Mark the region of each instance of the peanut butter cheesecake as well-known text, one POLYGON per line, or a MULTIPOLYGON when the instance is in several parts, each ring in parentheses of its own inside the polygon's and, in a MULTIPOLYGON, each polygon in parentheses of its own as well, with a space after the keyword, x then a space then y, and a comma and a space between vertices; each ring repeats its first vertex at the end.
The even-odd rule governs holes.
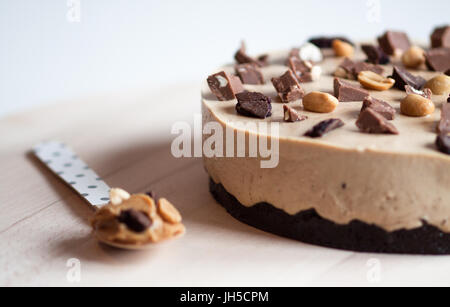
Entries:
POLYGON ((203 125, 208 133, 203 135, 204 148, 211 145, 212 130, 222 129, 223 148, 216 142, 213 146, 215 154, 204 155, 204 165, 211 179, 209 189, 218 202, 235 218, 247 224, 271 233, 308 243, 341 249, 369 252, 427 254, 450 254, 450 105, 449 101, 450 85, 450 59, 448 34, 450 27, 441 27, 433 32, 431 49, 414 46, 404 32, 388 31, 372 44, 356 44, 345 38, 317 37, 300 47, 256 57, 249 56, 244 45, 236 52, 236 63, 222 67, 212 74, 202 86, 203 125), (271 149, 272 165, 261 163, 270 159, 266 154, 252 150, 255 140, 271 149), (239 155, 240 145, 246 146, 239 155))

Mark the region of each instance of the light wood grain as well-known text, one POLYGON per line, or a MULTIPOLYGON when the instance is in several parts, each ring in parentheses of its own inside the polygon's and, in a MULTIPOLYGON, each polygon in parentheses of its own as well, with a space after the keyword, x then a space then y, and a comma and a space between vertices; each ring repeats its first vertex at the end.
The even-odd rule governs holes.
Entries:
POLYGON ((171 126, 177 120, 192 122, 194 112, 200 113, 199 89, 194 83, 152 91, 137 91, 77 100, 16 115, 0 120, 0 157, 1 161, 0 192, 0 285, 54 285, 61 286, 84 285, 215 286, 386 285, 450 285, 450 257, 399 256, 360 254, 317 247, 277 237, 242 224, 233 219, 213 200, 208 191, 208 177, 203 168, 201 159, 176 159, 170 154, 171 126), (182 212, 187 229, 186 237, 162 244, 143 252, 125 252, 100 245, 91 236, 87 221, 92 212, 88 205, 51 174, 28 153, 34 144, 47 139, 56 139, 67 143, 112 186, 120 186, 132 192, 144 192, 151 189, 172 201, 182 212), (66 263, 71 257, 81 260, 82 283, 72 284, 66 280, 67 270, 66 263), (381 283, 372 283, 366 278, 369 271, 367 260, 377 258, 381 265, 381 283))

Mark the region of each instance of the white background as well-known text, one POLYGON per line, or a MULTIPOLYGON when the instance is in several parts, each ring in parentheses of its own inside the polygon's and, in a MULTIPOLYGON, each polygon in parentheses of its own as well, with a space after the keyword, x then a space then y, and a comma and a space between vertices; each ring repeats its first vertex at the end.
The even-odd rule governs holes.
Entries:
POLYGON ((273 49, 286 48, 300 44, 311 35, 344 33, 354 39, 373 38, 387 28, 404 29, 415 39, 427 40, 434 26, 449 23, 450 1, 446 0, 380 0, 347 0, 343 1, 321 0, 264 0, 171 0, 81 0, 81 23, 70 23, 67 18, 68 8, 66 0, 0 0, 0 117, 5 115, 38 105, 60 103, 93 95, 132 89, 155 88, 171 84, 175 86, 184 82, 201 81, 215 67, 231 59, 241 39, 246 38, 250 53, 258 53, 273 49), (376 22, 370 13, 377 12, 377 3, 380 4, 380 21, 376 22))

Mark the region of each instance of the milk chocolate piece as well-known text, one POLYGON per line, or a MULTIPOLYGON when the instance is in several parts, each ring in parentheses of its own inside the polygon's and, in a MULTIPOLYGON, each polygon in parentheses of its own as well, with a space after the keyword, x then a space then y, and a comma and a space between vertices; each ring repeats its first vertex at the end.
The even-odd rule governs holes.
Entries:
POLYGON ((152 224, 152 220, 148 217, 146 213, 133 209, 129 209, 129 210, 122 211, 118 217, 118 221, 126 225, 128 229, 132 231, 137 233, 141 233, 148 229, 152 224))
POLYGON ((238 64, 245 64, 249 63, 250 64, 254 64, 260 67, 264 66, 264 62, 261 61, 250 56, 246 53, 246 46, 244 42, 242 42, 241 45, 240 49, 236 52, 235 56, 235 60, 236 60, 238 64))
POLYGON ((272 82, 282 102, 291 102, 303 98, 304 92, 296 78, 294 74, 291 70, 289 70, 279 78, 272 78, 272 82))
POLYGON ((284 121, 287 122, 294 122, 303 121, 307 119, 308 119, 308 117, 300 114, 297 111, 285 104, 284 106, 283 104, 284 116, 284 121))
POLYGON ((305 137, 306 136, 313 138, 317 138, 321 137, 326 134, 345 125, 343 121, 339 119, 330 119, 323 121, 313 127, 312 129, 305 133, 305 137))
POLYGON ((245 64, 235 65, 236 74, 239 76, 243 84, 247 84, 256 85, 264 84, 264 78, 259 66, 258 66, 254 64, 245 64))
POLYGON ((294 74, 298 81, 302 83, 310 82, 314 81, 313 80, 311 72, 313 66, 311 62, 300 60, 299 58, 295 57, 290 57, 288 60, 288 66, 294 74))
POLYGON ((450 134, 450 103, 444 103, 441 110, 441 118, 438 127, 438 132, 441 133, 446 134, 450 134))
POLYGON ((267 66, 268 64, 269 59, 269 55, 267 54, 262 54, 264 55, 260 55, 257 59, 258 61, 261 65, 262 66, 267 66))
POLYGON ((369 92, 360 87, 355 86, 350 83, 341 80, 335 77, 334 82, 334 94, 337 99, 341 102, 363 101, 363 100, 369 96, 369 92))
POLYGON ((418 90, 414 88, 409 85, 407 85, 406 84, 405 89, 407 95, 412 94, 414 94, 422 96, 428 99, 431 99, 432 97, 432 92, 429 88, 425 88, 422 90, 418 90))
POLYGON ((378 38, 379 45, 384 52, 389 55, 396 55, 397 53, 401 53, 408 50, 411 46, 410 41, 406 33, 402 32, 392 31, 387 31, 384 35, 378 38))
POLYGON ((394 87, 400 90, 405 91, 405 86, 408 85, 415 89, 420 90, 422 89, 426 82, 427 81, 423 78, 419 76, 415 76, 407 71, 407 70, 403 68, 398 66, 394 66, 393 73, 391 77, 392 78, 396 81, 394 87))
POLYGON ((382 74, 384 72, 384 68, 378 65, 376 65, 364 62, 355 62, 349 58, 345 58, 341 64, 338 66, 341 68, 346 72, 345 76, 341 76, 351 80, 355 80, 358 78, 358 74, 362 71, 370 71, 374 72, 378 74, 382 74))
POLYGON ((356 123, 357 127, 364 133, 377 134, 399 134, 399 133, 395 126, 388 122, 386 118, 371 108, 367 108, 361 112, 358 119, 356 123))
POLYGON ((382 65, 389 64, 390 60, 389 56, 378 46, 370 45, 371 44, 366 44, 361 46, 363 51, 367 56, 367 62, 370 63, 377 65, 381 64, 382 65))
POLYGON ((431 36, 431 44, 432 48, 436 48, 445 47, 450 48, 450 26, 442 26, 444 27, 439 27, 435 29, 431 36))
POLYGON ((208 77, 207 82, 211 91, 220 101, 224 101, 231 100, 235 99, 235 95, 239 93, 244 91, 244 88, 240 79, 236 76, 232 76, 223 71, 218 73, 217 73, 208 77))
POLYGON ((426 59, 426 63, 429 69, 435 71, 441 72, 445 72, 450 69, 450 48, 435 48, 437 49, 432 49, 426 52, 425 55, 426 59))
POLYGON ((332 43, 334 40, 338 40, 343 41, 350 44, 354 46, 355 44, 351 41, 348 39, 344 37, 328 37, 322 36, 320 37, 314 37, 309 40, 309 42, 313 44, 322 49, 328 48, 332 48, 332 43))
POLYGON ((446 154, 450 155, 450 135, 448 134, 439 134, 436 140, 436 145, 439 151, 446 154))
POLYGON ((236 106, 236 111, 243 116, 260 118, 263 119, 267 117, 271 116, 272 107, 270 98, 261 93, 255 92, 244 92, 236 95, 238 102, 236 106))
POLYGON ((364 98, 363 105, 361 111, 361 113, 367 109, 368 108, 372 109, 373 110, 381 115, 388 120, 392 120, 395 118, 396 110, 388 103, 382 100, 376 99, 370 96, 365 99, 364 98))

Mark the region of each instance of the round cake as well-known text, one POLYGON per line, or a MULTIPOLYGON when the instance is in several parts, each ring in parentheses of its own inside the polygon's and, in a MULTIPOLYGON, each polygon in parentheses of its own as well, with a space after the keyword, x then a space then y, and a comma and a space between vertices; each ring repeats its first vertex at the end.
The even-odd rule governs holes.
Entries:
MULTIPOLYGON (((398 40, 389 42, 389 32, 378 41, 381 47, 390 58, 389 63, 374 59, 366 44, 362 53, 359 43, 353 45, 354 52, 343 58, 334 43, 339 42, 348 47, 351 43, 343 39, 332 39, 334 49, 313 41, 321 50, 323 57, 318 59, 299 48, 270 54, 255 58, 248 56, 243 48, 236 54, 237 64, 227 65, 217 70, 202 86, 203 127, 221 127, 223 134, 223 150, 204 157, 204 165, 210 177, 210 191, 218 202, 235 218, 247 224, 274 234, 317 245, 349 250, 369 252, 425 254, 450 254, 450 157, 438 143, 448 141, 448 132, 437 133, 444 116, 441 111, 447 104, 448 92, 430 95, 423 82, 419 85, 404 76, 395 76, 396 70, 403 71, 404 58, 399 57, 399 50, 405 52, 412 46, 398 40), (361 72, 373 71, 395 85, 391 89, 375 90, 363 82, 361 72), (406 96, 433 102, 435 107, 427 114, 408 114, 406 96), (256 155, 251 155, 252 137, 257 138, 265 136, 268 147, 276 145, 270 158, 258 151, 256 155), (393 107, 392 112, 386 114, 370 105, 372 100, 384 102, 393 107), (296 85, 282 89, 286 82, 279 77, 292 75, 297 79, 301 93, 296 85), (306 65, 310 74, 298 72, 290 60, 297 58, 306 65), (238 135, 245 136, 245 155, 237 155, 238 135), (354 99, 339 91, 340 81, 342 86, 352 87, 354 99), (361 71, 348 68, 344 61, 363 66, 361 71), (317 103, 321 107, 331 103, 330 110, 317 110, 317 103), (248 74, 240 74, 240 69, 256 69, 248 74), (274 167, 263 165, 270 159, 276 162, 274 167), (234 137, 231 141, 224 135, 231 131, 234 137), (357 98, 362 93, 368 93, 365 98, 357 98), (310 55, 308 59, 303 58, 305 53, 310 55), (411 85, 405 93, 405 85, 411 85), (266 124, 266 132, 260 128, 266 124)), ((407 70, 414 76, 426 81, 446 73, 431 70, 424 61, 419 67, 407 70)), ((203 135, 204 145, 211 145, 211 128, 203 135)))

